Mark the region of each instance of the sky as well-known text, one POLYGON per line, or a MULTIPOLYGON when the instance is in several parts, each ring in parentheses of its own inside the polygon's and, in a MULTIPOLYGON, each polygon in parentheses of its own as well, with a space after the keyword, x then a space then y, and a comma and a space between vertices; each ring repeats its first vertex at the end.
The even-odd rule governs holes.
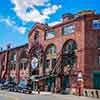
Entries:
POLYGON ((43 23, 47 23, 50 25, 54 25, 61 22, 62 15, 65 13, 71 13, 75 14, 82 10, 95 10, 97 14, 100 14, 100 0, 1 0, 0 5, 0 48, 2 47, 4 50, 6 47, 6 45, 10 43, 12 48, 18 46, 22 45, 28 42, 28 33, 35 24, 37 22, 43 23))

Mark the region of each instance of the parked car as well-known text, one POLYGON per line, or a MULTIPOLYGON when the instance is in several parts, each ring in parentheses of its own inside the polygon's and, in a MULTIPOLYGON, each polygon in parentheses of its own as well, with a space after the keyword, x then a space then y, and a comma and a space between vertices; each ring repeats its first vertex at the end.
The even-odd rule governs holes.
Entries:
POLYGON ((13 91, 16 84, 14 81, 12 81, 6 80, 2 86, 1 87, 2 91, 4 89, 10 90, 8 91, 13 91))
POLYGON ((33 89, 33 87, 32 80, 27 80, 27 83, 23 90, 23 93, 26 93, 31 94, 33 89))
POLYGON ((0 80, 0 90, 1 88, 5 82, 5 80, 0 80))
POLYGON ((1 87, 2 91, 4 89, 8 89, 8 87, 9 81, 7 81, 9 80, 5 81, 3 85, 1 87))
POLYGON ((14 89, 16 85, 17 84, 13 81, 10 81, 8 85, 8 91, 14 91, 14 89))
POLYGON ((26 86, 27 82, 25 80, 21 80, 18 85, 15 86, 14 91, 17 92, 23 92, 23 90, 26 86))

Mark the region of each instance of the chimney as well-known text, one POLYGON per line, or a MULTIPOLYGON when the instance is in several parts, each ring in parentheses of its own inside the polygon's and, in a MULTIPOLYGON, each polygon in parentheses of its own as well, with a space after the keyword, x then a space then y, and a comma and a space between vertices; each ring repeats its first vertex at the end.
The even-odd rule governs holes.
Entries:
POLYGON ((62 15, 63 22, 66 22, 74 18, 74 15, 70 13, 66 13, 62 15))
POLYGON ((9 44, 11 43, 7 44, 6 48, 7 46, 7 50, 8 50, 11 48, 11 44, 9 44))
POLYGON ((76 16, 80 16, 89 15, 95 15, 97 13, 93 10, 84 10, 80 11, 80 12, 76 14, 76 16))

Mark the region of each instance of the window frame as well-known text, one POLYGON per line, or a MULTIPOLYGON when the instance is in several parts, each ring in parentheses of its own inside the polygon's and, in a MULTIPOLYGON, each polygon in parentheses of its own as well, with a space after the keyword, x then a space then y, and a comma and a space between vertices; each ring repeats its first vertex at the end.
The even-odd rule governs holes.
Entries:
POLYGON ((34 34, 34 40, 37 41, 38 41, 40 37, 40 33, 37 29, 34 34))
POLYGON ((45 40, 48 40, 54 38, 56 35, 56 29, 54 30, 46 31, 45 34, 45 40), (47 33, 50 33, 48 34, 53 33, 52 35, 54 36, 51 37, 47 36, 47 33), (48 39, 48 37, 49 37, 49 38, 48 39))
POLYGON ((47 55, 52 55, 56 54, 56 46, 54 45, 50 45, 47 49, 47 55))
POLYGON ((66 24, 68 25, 63 25, 62 30, 63 35, 68 35, 75 32, 76 30, 76 25, 74 24, 66 24), (65 28, 67 28, 67 32, 66 33, 65 28), (73 29, 75 30, 72 30, 73 29))
POLYGON ((98 30, 100 29, 100 19, 96 19, 92 20, 92 27, 95 31, 95 29, 98 30))

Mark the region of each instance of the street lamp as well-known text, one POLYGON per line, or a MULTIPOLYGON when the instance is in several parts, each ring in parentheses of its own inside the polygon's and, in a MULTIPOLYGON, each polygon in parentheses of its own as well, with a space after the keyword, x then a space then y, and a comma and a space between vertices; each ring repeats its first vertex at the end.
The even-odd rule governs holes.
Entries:
POLYGON ((78 85, 77 83, 78 88, 78 92, 79 96, 81 96, 83 92, 83 75, 81 71, 79 71, 77 75, 77 81, 78 85))

